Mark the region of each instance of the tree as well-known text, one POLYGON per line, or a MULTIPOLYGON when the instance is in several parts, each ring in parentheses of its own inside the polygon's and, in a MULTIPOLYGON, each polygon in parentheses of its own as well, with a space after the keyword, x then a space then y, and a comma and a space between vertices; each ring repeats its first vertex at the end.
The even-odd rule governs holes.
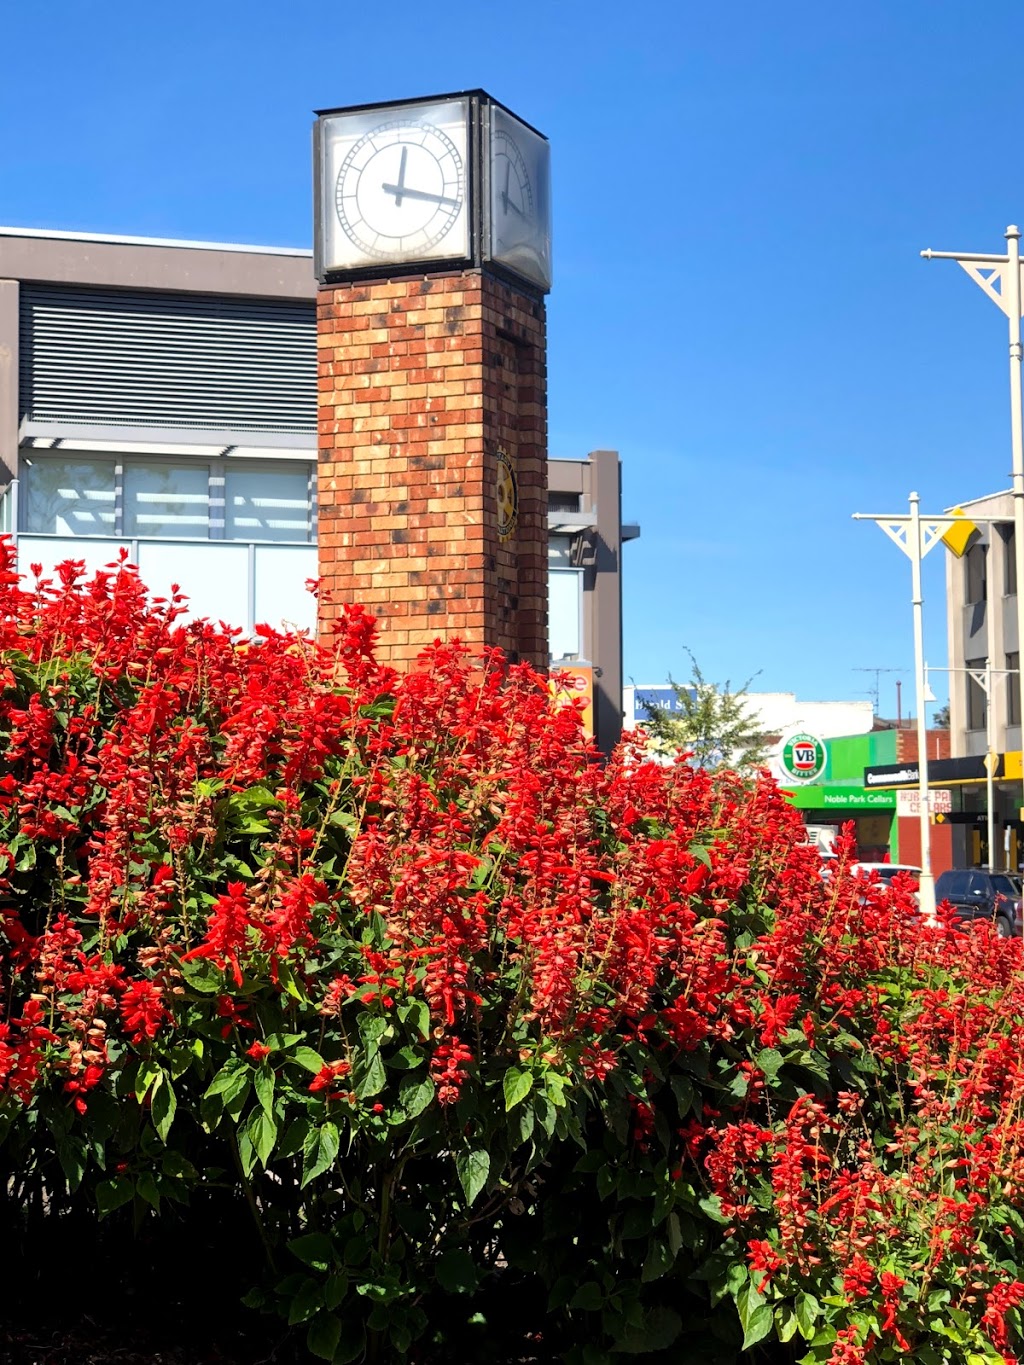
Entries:
POLYGON ((932 721, 932 728, 937 729, 950 729, 950 710, 948 702, 935 712, 932 721))
POLYGON ((740 772, 765 765, 767 748, 758 717, 749 705, 748 690, 753 677, 735 691, 727 680, 722 686, 707 681, 691 651, 687 650, 691 666, 691 680, 684 685, 668 679, 676 698, 673 708, 651 705, 645 727, 651 739, 651 747, 663 754, 684 750, 690 753, 693 766, 710 769, 728 767, 740 772))

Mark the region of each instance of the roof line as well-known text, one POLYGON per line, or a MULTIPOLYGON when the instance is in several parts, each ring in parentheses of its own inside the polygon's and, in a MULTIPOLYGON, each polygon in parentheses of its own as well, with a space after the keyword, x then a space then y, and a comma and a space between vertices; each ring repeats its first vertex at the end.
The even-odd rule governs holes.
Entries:
POLYGON ((313 253, 311 249, 201 241, 96 233, 63 231, 6 226, 0 225, 0 236, 104 243, 153 247, 216 251, 312 258, 313 253))

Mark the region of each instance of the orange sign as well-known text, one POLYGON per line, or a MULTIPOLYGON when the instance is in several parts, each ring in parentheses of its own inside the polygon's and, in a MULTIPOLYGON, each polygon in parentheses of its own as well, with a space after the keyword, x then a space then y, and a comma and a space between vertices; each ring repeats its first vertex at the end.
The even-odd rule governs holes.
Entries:
POLYGON ((588 737, 593 738, 594 732, 593 699, 593 668, 589 665, 573 665, 559 666, 552 673, 550 685, 556 700, 565 701, 584 699, 585 705, 581 713, 583 727, 588 737))

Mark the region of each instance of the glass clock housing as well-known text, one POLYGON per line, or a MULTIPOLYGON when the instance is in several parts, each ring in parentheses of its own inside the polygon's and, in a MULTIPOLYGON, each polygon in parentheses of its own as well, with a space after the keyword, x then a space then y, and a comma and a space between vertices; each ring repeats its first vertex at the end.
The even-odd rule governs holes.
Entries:
POLYGON ((487 253, 489 259, 520 275, 546 291, 551 283, 550 147, 546 139, 499 105, 491 103, 486 110, 486 125, 488 185, 486 199, 488 208, 487 253))
POLYGON ((318 274, 353 271, 394 264, 464 259, 472 256, 471 229, 470 100, 465 96, 438 100, 324 114, 317 123, 316 140, 318 274))

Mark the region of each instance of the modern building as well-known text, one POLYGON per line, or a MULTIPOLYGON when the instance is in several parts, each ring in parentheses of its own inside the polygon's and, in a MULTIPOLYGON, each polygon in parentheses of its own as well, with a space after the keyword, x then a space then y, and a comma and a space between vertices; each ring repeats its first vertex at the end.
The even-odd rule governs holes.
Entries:
POLYGON ((989 495, 961 504, 965 515, 1006 519, 979 525, 962 559, 946 555, 946 582, 949 673, 950 756, 972 771, 955 792, 952 818, 955 866, 991 865, 1018 868, 1024 858, 1024 827, 1019 819, 1022 799, 1020 651, 1017 623, 1017 592, 1012 497, 1009 491, 989 495), (987 847, 986 760, 990 745, 993 756, 997 846, 992 857, 987 847), (985 690, 985 660, 991 664, 990 691, 985 690))
MULTIPOLYGON (((315 605, 306 583, 317 576, 316 280, 310 251, 0 228, 0 528, 16 536, 22 566, 75 558, 92 570, 111 561, 125 545, 148 586, 161 593, 177 582, 189 593, 192 612, 250 630, 259 622, 315 629, 315 605)), ((621 726, 622 649, 621 604, 622 545, 640 531, 622 523, 618 454, 598 450, 580 458, 548 460, 550 541, 549 607, 551 659, 586 665, 593 680, 595 733, 602 748, 612 747, 621 726)))

